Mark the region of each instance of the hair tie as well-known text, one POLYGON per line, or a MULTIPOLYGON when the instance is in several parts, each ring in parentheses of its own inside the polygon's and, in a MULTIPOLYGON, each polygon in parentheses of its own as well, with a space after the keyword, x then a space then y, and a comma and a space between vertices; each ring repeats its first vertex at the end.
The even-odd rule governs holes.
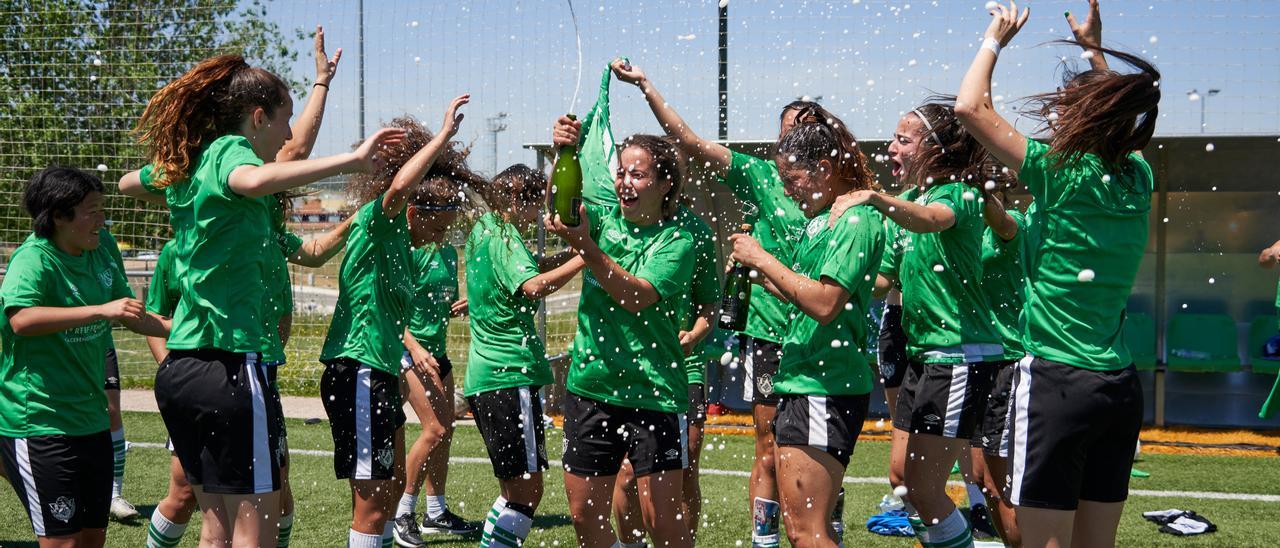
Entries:
POLYGON ((934 130, 933 126, 925 115, 918 109, 913 109, 912 111, 923 123, 929 135, 945 154, 945 147, 934 130))

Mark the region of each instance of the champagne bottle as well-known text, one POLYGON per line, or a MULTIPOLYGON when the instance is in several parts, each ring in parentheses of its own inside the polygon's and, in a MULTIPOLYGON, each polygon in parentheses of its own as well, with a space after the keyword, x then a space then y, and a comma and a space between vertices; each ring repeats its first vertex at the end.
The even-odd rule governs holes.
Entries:
MULTIPOLYGON (((554 165, 551 177, 551 193, 549 206, 553 213, 558 214, 565 226, 576 226, 580 224, 579 208, 582 202, 583 176, 578 157, 578 147, 574 145, 564 145, 559 148, 557 160, 554 165)), ((567 114, 569 119, 576 120, 574 114, 567 114)))
MULTIPOLYGON (((750 268, 736 261, 734 265, 727 276, 718 324, 720 328, 735 331, 741 331, 746 328, 751 290, 750 268)), ((753 226, 749 224, 741 224, 740 229, 741 233, 749 233, 753 226)))

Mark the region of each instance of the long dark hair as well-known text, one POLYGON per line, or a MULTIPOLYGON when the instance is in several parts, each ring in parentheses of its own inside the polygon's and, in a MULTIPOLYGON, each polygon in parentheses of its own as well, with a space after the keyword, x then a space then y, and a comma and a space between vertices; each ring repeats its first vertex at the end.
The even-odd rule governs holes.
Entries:
POLYGON ((475 189, 487 205, 490 210, 506 217, 518 205, 541 204, 545 198, 547 178, 545 174, 522 163, 510 166, 496 175, 490 183, 482 188, 475 189))
POLYGON ((940 95, 928 98, 926 103, 910 112, 921 120, 924 129, 920 137, 922 146, 910 165, 906 181, 921 188, 953 181, 959 181, 980 189, 988 179, 1003 182, 1008 178, 991 155, 958 120, 954 111, 955 97, 940 95))
POLYGON ((289 100, 288 87, 278 76, 264 69, 250 66, 241 55, 222 55, 207 59, 165 86, 152 97, 134 130, 139 142, 145 146, 148 159, 153 163, 158 175, 153 184, 159 189, 187 179, 202 146, 218 138, 234 132, 253 108, 262 108, 269 117, 289 100))
POLYGON ((671 219, 678 210, 685 180, 685 166, 683 157, 671 139, 648 134, 636 134, 626 138, 618 148, 619 156, 625 148, 636 147, 646 151, 652 157, 655 181, 668 180, 671 184, 671 188, 663 195, 662 214, 664 219, 671 219))
POLYGON ((795 125, 776 145, 775 155, 787 158, 789 162, 805 169, 816 169, 820 160, 825 159, 831 162, 835 176, 845 184, 856 190, 878 188, 875 178, 856 139, 841 119, 815 103, 800 109, 795 125))
MULTIPOLYGON (((1115 168, 1125 166, 1127 155, 1147 147, 1153 135, 1158 117, 1158 106, 1161 96, 1160 83, 1161 75, 1154 65, 1135 55, 1101 47, 1096 54, 1109 56, 1137 70, 1133 73, 1121 73, 1111 70, 1066 71, 1062 88, 1055 92, 1036 95, 1028 99, 1032 111, 1029 116, 1041 122, 1041 127, 1052 129, 1049 143, 1054 167, 1060 170, 1089 152, 1098 155, 1106 165, 1115 168)), ((1053 43, 1080 46, 1079 42, 1062 40, 1053 43)))

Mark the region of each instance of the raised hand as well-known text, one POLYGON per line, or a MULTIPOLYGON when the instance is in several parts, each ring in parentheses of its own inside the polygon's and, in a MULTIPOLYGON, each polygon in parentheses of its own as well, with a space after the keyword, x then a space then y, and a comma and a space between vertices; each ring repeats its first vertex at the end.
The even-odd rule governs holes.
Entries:
POLYGON ((558 147, 569 145, 576 145, 580 137, 581 125, 581 121, 570 119, 567 115, 561 117, 557 120, 553 129, 553 144, 558 147))
POLYGON ((610 63, 610 67, 617 78, 622 81, 635 85, 640 85, 647 79, 641 68, 633 66, 626 59, 618 58, 610 63))
POLYGON ((1077 42, 1089 49, 1099 49, 1102 45, 1102 24, 1098 0, 1089 0, 1090 7, 1088 15, 1083 24, 1078 24, 1073 14, 1069 10, 1065 14, 1068 24, 1077 42))
POLYGON ((1016 1, 1011 1, 1008 7, 998 2, 992 13, 993 18, 984 36, 997 40, 1002 48, 1007 45, 1026 23, 1029 17, 1030 8, 1024 9, 1019 17, 1016 1))
POLYGON ((342 49, 338 48, 332 58, 328 57, 325 51, 325 43, 323 27, 318 25, 316 29, 314 43, 314 52, 316 71, 316 83, 321 84, 328 85, 335 75, 342 53, 342 49))
POLYGON ((445 114, 444 122, 438 134, 450 138, 456 134, 464 117, 464 114, 457 112, 462 106, 469 103, 470 99, 470 94, 463 94, 452 100, 445 114))
POLYGON ((385 164, 385 158, 378 154, 387 147, 400 143, 405 136, 405 130, 398 128, 383 128, 365 140, 353 153, 359 163, 359 170, 368 173, 379 171, 385 164))

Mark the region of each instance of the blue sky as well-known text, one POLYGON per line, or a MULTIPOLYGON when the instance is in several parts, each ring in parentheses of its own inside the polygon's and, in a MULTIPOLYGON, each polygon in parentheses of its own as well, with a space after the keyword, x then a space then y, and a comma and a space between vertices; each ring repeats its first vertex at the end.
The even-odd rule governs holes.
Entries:
MULTIPOLYGON (((773 139, 777 133, 777 108, 801 95, 818 96, 863 139, 887 138, 899 116, 933 92, 954 93, 989 21, 981 2, 966 0, 847 0, 840 2, 730 0, 730 139, 773 139)), ((566 0, 441 1, 365 0, 367 132, 393 116, 409 112, 436 129, 448 100, 465 91, 474 96, 458 139, 475 144, 471 165, 486 171, 494 164, 493 141, 484 119, 506 111, 509 128, 497 136, 497 165, 533 161, 523 143, 546 141, 554 117, 568 110, 577 74, 577 48, 566 0)), ((1103 0, 1105 43, 1153 59, 1164 75, 1159 135, 1198 134, 1201 103, 1188 100, 1188 90, 1222 89, 1207 104, 1207 131, 1212 134, 1280 134, 1280 2, 1261 0, 1150 0, 1143 2, 1103 0)), ((584 114, 596 96, 602 67, 617 54, 630 56, 703 137, 717 135, 717 10, 715 1, 623 1, 575 0, 581 36, 583 61, 581 95, 573 111, 584 114)), ((355 0, 277 0, 269 4, 270 17, 287 30, 325 25, 330 48, 344 47, 344 56, 316 153, 327 154, 344 150, 360 137, 357 122, 357 21, 355 0)), ((1030 23, 1003 54, 997 69, 994 93, 1014 108, 1017 98, 1056 88, 1064 61, 1082 65, 1076 49, 1041 44, 1070 35, 1062 13, 1068 8, 1083 16, 1087 9, 1085 0, 1033 0, 1030 23)), ((616 134, 661 131, 635 88, 615 81, 612 102, 616 134)), ((296 75, 309 77, 314 71, 307 42, 300 42, 296 75)))

